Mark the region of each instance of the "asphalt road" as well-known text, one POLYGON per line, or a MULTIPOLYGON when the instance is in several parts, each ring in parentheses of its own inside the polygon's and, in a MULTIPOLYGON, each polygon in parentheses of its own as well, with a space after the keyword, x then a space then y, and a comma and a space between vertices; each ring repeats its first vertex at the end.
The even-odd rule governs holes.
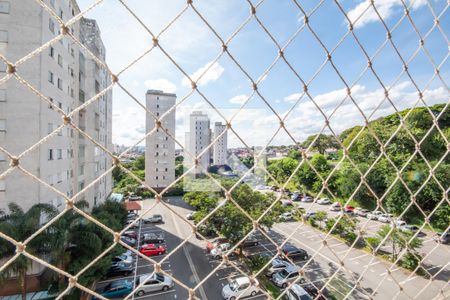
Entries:
MULTIPOLYGON (((339 298, 346 296, 351 299, 369 299, 369 294, 375 299, 409 299, 415 297, 421 299, 440 299, 438 293, 441 289, 450 296, 450 287, 448 286, 449 274, 445 269, 436 275, 436 280, 430 281, 394 267, 388 263, 360 250, 350 248, 339 240, 328 236, 324 246, 325 234, 298 222, 277 223, 268 233, 272 241, 266 239, 259 233, 260 244, 246 249, 252 255, 267 253, 275 256, 276 244, 280 245, 286 238, 291 237, 289 242, 308 251, 312 257, 307 261, 296 262, 305 272, 307 280, 319 286, 326 284, 327 289, 339 298), (386 276, 389 267, 392 273, 386 276), (399 290, 399 285, 404 287, 403 291, 399 290), (356 282, 360 283, 355 287, 356 282)), ((189 221, 182 219, 178 215, 183 217, 192 210, 178 197, 171 197, 166 203, 170 208, 170 211, 160 203, 144 216, 155 214, 161 214, 164 220, 164 224, 144 224, 139 229, 141 234, 148 232, 162 234, 165 238, 168 254, 152 258, 162 263, 162 269, 172 275, 178 280, 173 289, 163 292, 157 292, 140 297, 135 296, 134 299, 188 299, 189 289, 195 289, 195 294, 199 299, 221 300, 221 290, 230 279, 239 276, 239 271, 231 265, 220 265, 220 261, 213 260, 205 253, 206 241, 199 240, 192 235, 189 221)), ((432 247, 437 255, 431 255, 424 261, 430 264, 430 268, 438 269, 439 264, 448 265, 448 245, 438 245, 425 236, 424 241, 424 250, 432 247)), ((139 275, 153 272, 153 266, 144 259, 138 258, 136 272, 127 279, 133 280, 139 275)), ((145 200, 141 202, 143 207, 141 214, 154 205, 154 200, 145 200)), ((368 226, 375 232, 380 225, 378 222, 370 221, 368 226)), ((259 294, 246 299, 266 299, 265 295, 259 294)), ((114 278, 99 283, 98 287, 103 286, 114 278)), ((324 210, 328 210, 328 206, 319 206, 324 210)), ((318 210, 314 206, 311 210, 318 210)), ((311 205, 303 203, 299 205, 311 205)), ((232 263, 238 263, 235 259, 232 263)))

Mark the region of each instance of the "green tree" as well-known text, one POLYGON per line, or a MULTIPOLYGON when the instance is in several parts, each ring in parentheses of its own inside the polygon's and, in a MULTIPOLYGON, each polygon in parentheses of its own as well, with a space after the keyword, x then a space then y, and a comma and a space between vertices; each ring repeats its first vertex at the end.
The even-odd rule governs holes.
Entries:
POLYGON ((316 150, 321 154, 323 155, 327 149, 339 149, 339 144, 336 140, 332 135, 319 134, 319 135, 315 134, 317 135, 312 135, 307 138, 302 144, 303 149, 304 148, 308 148, 313 142, 312 149, 316 150))
POLYGON ((393 261, 397 260, 399 254, 407 247, 410 252, 416 252, 416 249, 422 246, 422 241, 417 238, 412 238, 412 234, 403 232, 397 228, 392 228, 389 224, 381 226, 377 233, 377 238, 381 241, 386 238, 385 244, 390 245, 391 249, 391 257, 393 261))
POLYGON ((285 183, 289 178, 291 176, 295 169, 298 165, 298 161, 292 158, 289 157, 281 159, 270 162, 270 164, 267 169, 274 177, 279 183, 285 183))
POLYGON ((324 221, 326 221, 328 216, 326 211, 324 211, 320 210, 319 212, 318 210, 314 217, 315 220, 319 223, 319 227, 322 227, 324 221))
MULTIPOLYGON (((9 212, 2 217, 0 224, 0 231, 18 241, 23 241, 36 232, 42 225, 42 221, 50 219, 55 216, 57 212, 56 208, 48 204, 35 204, 26 212, 15 203, 8 203, 9 212)), ((5 271, 6 276, 13 274, 17 274, 19 286, 20 286, 23 300, 26 300, 27 286, 26 273, 31 264, 30 260, 21 254, 14 262, 9 265, 5 271)), ((26 251, 32 254, 37 254, 43 251, 47 248, 49 238, 47 234, 42 233, 30 241, 26 247, 26 251)), ((15 248, 11 243, 1 240, 0 245, 1 252, 0 257, 6 257, 11 256, 15 253, 15 248)))

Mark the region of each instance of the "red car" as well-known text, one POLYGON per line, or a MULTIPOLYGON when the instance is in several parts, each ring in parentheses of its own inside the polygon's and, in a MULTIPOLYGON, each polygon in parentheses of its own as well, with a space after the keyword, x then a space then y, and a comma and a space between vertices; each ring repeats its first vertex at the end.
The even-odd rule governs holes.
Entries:
POLYGON ((344 209, 344 212, 349 213, 354 213, 355 208, 353 206, 347 205, 346 205, 344 209))
POLYGON ((207 253, 210 253, 212 249, 216 248, 218 245, 226 243, 230 243, 228 242, 230 241, 224 238, 218 238, 213 241, 209 241, 206 247, 207 253))
POLYGON ((143 254, 147 256, 152 256, 164 254, 166 252, 166 248, 164 245, 160 245, 156 246, 155 244, 145 244, 143 245, 142 245, 139 251, 143 254))

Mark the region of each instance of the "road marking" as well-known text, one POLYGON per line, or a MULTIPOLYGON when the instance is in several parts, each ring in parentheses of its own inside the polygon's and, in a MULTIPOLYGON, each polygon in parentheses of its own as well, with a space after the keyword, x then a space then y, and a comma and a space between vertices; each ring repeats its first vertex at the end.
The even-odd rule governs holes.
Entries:
POLYGON ((351 261, 362 258, 363 257, 368 256, 368 254, 362 254, 362 255, 355 257, 354 257, 348 260, 351 261))
MULTIPOLYGON (((389 271, 392 273, 396 271, 401 270, 398 268, 393 268, 395 269, 389 271)), ((387 274, 387 272, 382 272, 384 273, 379 274, 379 276, 383 276, 387 274)))
POLYGON ((440 265, 434 266, 427 269, 426 270, 428 271, 436 268, 440 268, 444 266, 441 264, 440 265))
POLYGON ((413 277, 407 279, 400 282, 399 283, 400 285, 415 279, 417 278, 417 276, 413 276, 413 277))
MULTIPOLYGON (((185 242, 182 247, 188 262, 190 268, 196 281, 196 282, 200 282, 200 280, 194 265, 192 259, 186 246, 185 242)), ((171 216, 176 230, 178 234, 178 236, 182 236, 177 222, 176 221, 173 213, 171 213, 171 216)), ((208 299, 202 285, 200 285, 198 289, 203 299, 207 300, 208 299)))

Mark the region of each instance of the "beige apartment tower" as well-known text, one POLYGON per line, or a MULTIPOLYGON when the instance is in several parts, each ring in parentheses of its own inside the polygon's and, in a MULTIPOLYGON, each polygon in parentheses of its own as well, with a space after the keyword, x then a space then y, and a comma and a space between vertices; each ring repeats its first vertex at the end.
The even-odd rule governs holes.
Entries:
MULTIPOLYGON (((157 90, 148 90, 146 94, 146 108, 154 114, 158 118, 164 115, 161 121, 161 128, 157 128, 152 134, 146 137, 145 168, 145 181, 147 185, 157 190, 161 190, 171 184, 175 179, 175 143, 174 139, 175 135, 175 109, 166 114, 176 103, 176 95, 171 93, 167 93, 157 90)), ((147 112, 146 119, 146 133, 155 129, 155 118, 147 112)))

